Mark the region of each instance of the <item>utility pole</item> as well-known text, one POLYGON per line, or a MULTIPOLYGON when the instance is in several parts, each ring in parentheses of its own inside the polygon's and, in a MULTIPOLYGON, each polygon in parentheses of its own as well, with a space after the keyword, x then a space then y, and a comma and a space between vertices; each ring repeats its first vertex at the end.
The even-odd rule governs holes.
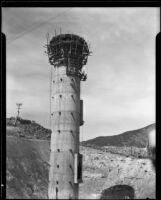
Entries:
POLYGON ((15 127, 18 119, 19 119, 20 111, 22 104, 23 103, 16 103, 17 107, 17 116, 15 122, 15 127))

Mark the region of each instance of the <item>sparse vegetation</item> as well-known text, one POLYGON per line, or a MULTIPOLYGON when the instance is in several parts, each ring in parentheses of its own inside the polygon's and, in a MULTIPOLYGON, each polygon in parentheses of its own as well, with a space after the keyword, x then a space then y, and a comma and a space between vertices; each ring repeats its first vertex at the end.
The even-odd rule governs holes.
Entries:
MULTIPOLYGON (((109 152, 115 154, 123 155, 129 157, 129 156, 139 158, 149 158, 149 154, 146 148, 133 147, 132 149, 132 153, 131 151, 131 147, 127 147, 125 146, 121 147, 115 146, 111 146, 99 147, 95 145, 88 144, 84 146, 92 148, 99 150, 103 152, 109 152)), ((100 152, 99 154, 101 154, 100 152)))
POLYGON ((131 151, 131 147, 119 147, 110 146, 102 148, 103 151, 110 152, 116 154, 124 155, 127 156, 131 156, 139 158, 148 158, 149 156, 148 157, 148 153, 147 149, 143 148, 133 147, 132 153, 131 151))
MULTIPOLYGON (((34 121, 24 119, 20 118, 17 121, 16 126, 14 126, 15 118, 13 117, 7 119, 7 126, 14 127, 15 127, 16 132, 16 136, 28 138, 26 139, 37 139, 50 140, 51 134, 51 130, 45 128, 40 125, 34 121)), ((13 135, 13 130, 12 128, 12 134, 10 135, 13 135)))

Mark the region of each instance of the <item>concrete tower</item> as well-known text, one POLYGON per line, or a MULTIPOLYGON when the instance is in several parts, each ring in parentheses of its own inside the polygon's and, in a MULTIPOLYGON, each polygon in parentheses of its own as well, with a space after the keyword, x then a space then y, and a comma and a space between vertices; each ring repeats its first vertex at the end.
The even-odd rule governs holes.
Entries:
POLYGON ((52 118, 51 122, 52 131, 50 149, 50 161, 49 180, 48 195, 49 199, 78 199, 78 190, 79 184, 82 180, 82 156, 79 152, 79 128, 83 123, 83 102, 80 98, 80 81, 86 81, 87 76, 82 70, 82 66, 86 64, 88 56, 90 54, 88 46, 84 39, 76 35, 70 34, 61 34, 52 38, 47 45, 47 52, 49 57, 49 61, 53 68, 54 73, 52 77, 52 114, 52 118))

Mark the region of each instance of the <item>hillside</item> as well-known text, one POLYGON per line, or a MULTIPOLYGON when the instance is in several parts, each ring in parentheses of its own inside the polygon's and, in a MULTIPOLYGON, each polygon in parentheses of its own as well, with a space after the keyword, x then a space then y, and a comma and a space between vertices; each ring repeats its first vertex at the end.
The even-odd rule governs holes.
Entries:
POLYGON ((6 181, 7 185, 6 194, 7 199, 47 199, 48 174, 49 166, 48 162, 49 160, 49 141, 45 140, 29 140, 13 136, 7 136, 7 156, 6 177, 6 181))
POLYGON ((15 121, 15 118, 13 117, 9 118, 8 117, 6 121, 7 125, 7 134, 9 135, 13 135, 22 137, 30 139, 37 139, 50 140, 51 134, 51 130, 45 128, 34 121, 24 119, 20 118, 17 121, 16 126, 14 125, 15 121))
POLYGON ((141 147, 145 147, 148 141, 148 135, 149 131, 150 131, 155 128, 155 124, 152 124, 150 125, 140 129, 129 131, 123 133, 118 135, 110 136, 104 136, 96 137, 96 138, 81 142, 82 145, 85 146, 96 146, 100 147, 107 146, 115 146, 119 147, 123 146, 127 146, 127 147, 132 145, 133 146, 141 148, 141 147))
MULTIPOLYGON (((99 150, 86 147, 81 147, 80 151, 83 155, 83 182, 80 186, 80 190, 79 199, 96 199, 100 198, 101 194, 113 186, 118 186, 123 185, 132 187, 135 193, 135 197, 140 199, 149 198, 155 199, 155 172, 151 164, 150 160, 144 159, 136 159, 109 153, 110 152, 103 152, 99 150)), ((6 178, 7 184, 6 195, 7 199, 47 199, 48 182, 49 164, 49 153, 50 155, 49 146, 49 141, 45 140, 30 140, 22 138, 11 136, 7 136, 7 161, 6 178)))
MULTIPOLYGON (((49 137, 45 137, 46 133, 45 131, 49 131, 36 123, 32 122, 24 125, 22 121, 18 123, 16 127, 8 120, 7 131, 7 150, 6 183, 7 183, 6 194, 6 199, 47 199, 49 166, 50 144, 49 137), (39 135, 39 131, 44 130, 44 135, 42 132, 42 139, 36 139, 35 134, 30 131, 36 131, 35 125, 37 127, 37 131, 36 135, 39 135), (26 133, 24 138, 20 135, 26 133), (27 133, 28 129, 30 133, 27 133)), ((101 194, 105 194, 111 198, 111 191, 109 195, 107 190, 114 186, 121 187, 127 190, 128 186, 130 186, 134 192, 135 197, 140 199, 147 198, 155 198, 155 171, 154 171, 150 160, 146 159, 139 159, 111 153, 87 147, 80 146, 80 151, 83 155, 83 182, 80 186, 80 190, 79 199, 97 199, 101 197, 101 194)))
POLYGON ((121 199, 121 193, 126 193, 126 187, 131 187, 134 192, 134 198, 137 199, 147 199, 145 198, 155 199, 155 172, 149 159, 139 159, 132 157, 128 157, 103 151, 87 147, 81 147, 81 152, 83 155, 83 184, 80 184, 80 199, 98 199, 103 196, 104 193, 106 193, 106 198, 105 197, 102 199, 121 199), (117 191, 115 190, 112 191, 112 195, 110 195, 110 191, 113 186, 116 186, 122 189, 117 196, 117 191))

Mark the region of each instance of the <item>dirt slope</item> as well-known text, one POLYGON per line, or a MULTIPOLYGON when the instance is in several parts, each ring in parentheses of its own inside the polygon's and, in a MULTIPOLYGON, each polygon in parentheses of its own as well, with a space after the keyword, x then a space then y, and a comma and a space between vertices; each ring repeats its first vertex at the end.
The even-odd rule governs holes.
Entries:
POLYGON ((42 199, 47 198, 48 175, 49 145, 49 141, 33 140, 28 140, 22 139, 18 137, 12 136, 7 136, 7 167, 6 171, 7 177, 6 176, 7 186, 7 195, 6 193, 7 198, 18 199, 42 199))

